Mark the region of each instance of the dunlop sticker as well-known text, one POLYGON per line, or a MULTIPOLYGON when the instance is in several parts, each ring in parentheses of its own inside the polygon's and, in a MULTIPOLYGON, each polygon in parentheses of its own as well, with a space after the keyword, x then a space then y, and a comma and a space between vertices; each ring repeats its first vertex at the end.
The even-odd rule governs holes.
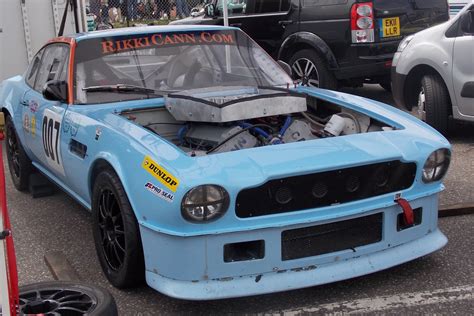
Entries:
POLYGON ((150 182, 148 182, 145 184, 145 188, 152 193, 162 199, 170 203, 172 203, 174 199, 174 194, 170 193, 159 187, 150 182))
POLYGON ((148 156, 145 157, 142 164, 142 168, 149 172, 150 174, 158 180, 164 185, 175 193, 179 185, 179 180, 175 178, 172 174, 162 167, 148 156))

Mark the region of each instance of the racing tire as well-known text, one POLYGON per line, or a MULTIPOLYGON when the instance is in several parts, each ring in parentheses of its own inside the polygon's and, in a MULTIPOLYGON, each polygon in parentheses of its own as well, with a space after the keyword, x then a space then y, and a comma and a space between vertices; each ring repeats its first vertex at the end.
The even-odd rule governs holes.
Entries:
POLYGON ((5 123, 6 137, 6 154, 10 173, 12 181, 16 189, 20 191, 24 191, 28 190, 29 180, 30 174, 34 172, 34 167, 31 161, 25 152, 17 133, 11 117, 7 114, 5 123))
POLYGON ((74 282, 56 281, 24 285, 19 288, 19 309, 20 315, 29 315, 33 314, 48 315, 71 315, 114 316, 118 315, 116 303, 114 299, 109 292, 101 288, 74 282))
POLYGON ((426 122, 444 135, 448 134, 450 108, 451 104, 449 93, 442 79, 437 75, 427 75, 422 78, 421 83, 418 108, 422 107, 421 112, 424 108, 426 122), (422 99, 422 94, 424 94, 424 102, 422 99))
POLYGON ((138 223, 129 201, 119 178, 113 170, 106 169, 98 174, 93 187, 92 200, 92 216, 93 234, 96 250, 100 263, 105 275, 112 285, 118 288, 129 288, 143 284, 145 277, 144 258, 138 223))
POLYGON ((338 87, 338 82, 333 73, 329 69, 327 62, 316 52, 310 49, 305 49, 297 52, 291 57, 289 63, 293 72, 293 79, 302 84, 303 85, 322 88, 332 90, 336 90, 338 87))

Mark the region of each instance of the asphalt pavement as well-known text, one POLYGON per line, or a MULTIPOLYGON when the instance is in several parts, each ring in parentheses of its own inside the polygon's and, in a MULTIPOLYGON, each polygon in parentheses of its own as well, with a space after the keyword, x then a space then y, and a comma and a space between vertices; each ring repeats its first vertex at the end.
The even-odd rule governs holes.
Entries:
MULTIPOLYGON (((474 310, 474 252, 471 248, 474 244, 474 215, 469 215, 441 218, 439 224, 442 231, 447 235, 449 242, 445 248, 431 255, 388 270, 366 276, 331 284, 287 292, 252 297, 202 302, 181 301, 167 297, 145 286, 130 290, 118 290, 109 285, 102 273, 95 252, 91 229, 90 214, 71 198, 59 191, 53 196, 35 199, 28 194, 18 192, 13 187, 9 176, 7 176, 7 193, 10 214, 14 231, 20 283, 26 284, 53 279, 44 261, 44 254, 56 251, 63 252, 78 274, 82 281, 109 289, 116 299, 121 315, 196 314, 255 314, 327 314, 340 315, 348 313, 379 314, 449 314, 472 315, 474 310)), ((453 161, 445 182, 446 189, 441 196, 441 204, 474 203, 474 191, 472 187, 474 172, 474 124, 456 124, 455 133, 449 138, 453 145, 453 161)), ((347 89, 346 92, 358 94, 390 103, 394 102, 390 95, 377 86, 369 86, 362 89, 347 89)))

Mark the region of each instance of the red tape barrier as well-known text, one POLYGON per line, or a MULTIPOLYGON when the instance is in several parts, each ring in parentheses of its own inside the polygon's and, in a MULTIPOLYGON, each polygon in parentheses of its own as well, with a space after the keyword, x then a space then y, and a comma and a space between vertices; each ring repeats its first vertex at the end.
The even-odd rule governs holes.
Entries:
POLYGON ((0 131, 0 198, 1 216, 3 217, 4 227, 0 227, 0 229, 9 232, 5 239, 6 244, 7 266, 7 274, 9 293, 9 301, 11 316, 16 315, 17 307, 19 304, 18 276, 13 238, 11 231, 11 225, 8 213, 6 194, 5 173, 3 161, 3 145, 1 141, 4 139, 4 135, 0 131))

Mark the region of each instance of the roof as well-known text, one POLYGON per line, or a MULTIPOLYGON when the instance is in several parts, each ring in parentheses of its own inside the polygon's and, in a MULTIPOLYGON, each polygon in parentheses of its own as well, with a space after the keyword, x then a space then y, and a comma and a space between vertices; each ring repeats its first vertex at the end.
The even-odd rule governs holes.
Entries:
POLYGON ((98 38, 112 36, 120 36, 138 34, 145 34, 162 33, 184 31, 198 31, 221 30, 233 30, 238 28, 230 27, 219 26, 205 25, 168 25, 164 26, 163 25, 159 26, 153 26, 131 27, 113 29, 105 30, 94 31, 85 33, 79 33, 71 35, 65 36, 67 37, 76 39, 77 42, 88 39, 98 38))

